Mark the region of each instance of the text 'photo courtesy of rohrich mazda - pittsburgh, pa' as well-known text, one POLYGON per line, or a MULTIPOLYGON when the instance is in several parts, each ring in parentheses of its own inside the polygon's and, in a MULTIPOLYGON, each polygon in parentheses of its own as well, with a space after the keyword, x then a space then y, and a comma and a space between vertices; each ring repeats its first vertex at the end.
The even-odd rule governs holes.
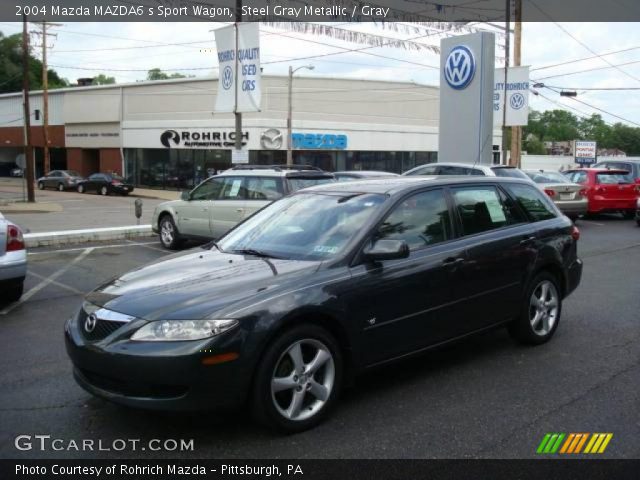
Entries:
POLYGON ((553 0, 362 0, 217 0, 49 1, 0 2, 0 480, 54 479, 173 480, 187 476, 224 480, 238 477, 322 480, 493 479, 632 480, 640 473, 640 11, 630 1, 553 0))

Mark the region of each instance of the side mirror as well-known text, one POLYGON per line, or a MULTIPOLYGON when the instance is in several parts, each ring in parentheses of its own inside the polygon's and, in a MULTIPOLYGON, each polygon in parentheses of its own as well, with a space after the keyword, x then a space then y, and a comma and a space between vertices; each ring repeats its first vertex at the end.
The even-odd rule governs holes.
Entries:
POLYGON ((188 191, 183 191, 182 193, 181 191, 180 199, 184 201, 190 201, 190 192, 188 191))
POLYGON ((407 243, 403 240, 379 239, 369 246, 365 248, 363 253, 365 259, 375 261, 388 260, 406 258, 409 256, 410 251, 407 243))

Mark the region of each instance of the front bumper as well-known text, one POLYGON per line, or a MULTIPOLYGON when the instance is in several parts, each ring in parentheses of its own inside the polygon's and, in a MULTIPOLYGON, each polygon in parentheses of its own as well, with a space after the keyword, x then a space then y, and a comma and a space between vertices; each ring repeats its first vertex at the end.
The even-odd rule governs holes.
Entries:
POLYGON ((1 256, 0 257, 0 281, 18 279, 22 279, 26 276, 27 270, 27 254, 25 249, 16 251, 8 252, 1 256))
POLYGON ((87 341, 80 326, 81 314, 68 321, 65 330, 66 349, 74 368, 73 374, 77 383, 89 393, 118 404, 148 409, 171 411, 193 411, 211 409, 232 409, 242 405, 247 394, 251 379, 251 370, 241 356, 237 359, 229 362, 208 366, 202 364, 202 359, 220 353, 241 352, 244 334, 239 327, 212 339, 189 342, 137 342, 129 340, 130 335, 145 322, 140 320, 135 320, 98 341, 87 341))

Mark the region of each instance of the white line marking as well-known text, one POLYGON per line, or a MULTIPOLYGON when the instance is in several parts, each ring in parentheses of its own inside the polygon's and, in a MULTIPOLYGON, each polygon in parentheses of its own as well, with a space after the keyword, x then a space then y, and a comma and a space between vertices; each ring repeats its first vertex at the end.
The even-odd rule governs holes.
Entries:
MULTIPOLYGON (((142 246, 146 245, 157 244, 157 240, 152 242, 146 242, 126 244, 116 244, 95 246, 90 248, 97 249, 112 248, 125 247, 129 247, 137 245, 142 246)), ((28 252, 28 255, 39 255, 55 253, 66 252, 81 251, 86 249, 88 247, 78 247, 76 248, 62 249, 54 250, 50 250, 42 252, 28 252)))
POLYGON ((157 245, 157 242, 152 242, 141 244, 143 243, 137 243, 132 240, 128 239, 125 239, 125 241, 131 243, 129 244, 137 245, 141 246, 145 248, 155 250, 164 253, 171 253, 167 250, 165 250, 157 247, 151 246, 149 245, 157 245))
POLYGON ((7 314, 20 305, 28 300, 67 271, 72 266, 87 257, 94 249, 93 247, 83 249, 85 250, 70 262, 38 284, 27 292, 23 294, 20 300, 8 306, 0 312, 0 315, 5 315, 7 314))
MULTIPOLYGON (((76 289, 72 287, 54 280, 53 279, 50 283, 50 284, 55 285, 59 287, 70 291, 76 294, 83 295, 87 292, 83 292, 76 289)), ((28 270, 27 274, 33 276, 42 280, 47 280, 47 277, 44 276, 28 270)))
POLYGON ((605 224, 599 223, 593 221, 587 220, 582 220, 581 218, 580 222, 583 223, 593 224, 599 226, 605 226, 605 224))

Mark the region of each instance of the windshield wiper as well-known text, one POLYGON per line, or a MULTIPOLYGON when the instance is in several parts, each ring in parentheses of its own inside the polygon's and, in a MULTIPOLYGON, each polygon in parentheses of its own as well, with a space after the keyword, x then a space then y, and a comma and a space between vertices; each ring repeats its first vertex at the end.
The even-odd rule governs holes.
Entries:
POLYGON ((280 259, 282 258, 266 252, 250 248, 244 249, 236 249, 232 250, 232 253, 239 254, 250 255, 259 257, 264 258, 269 258, 280 259))

